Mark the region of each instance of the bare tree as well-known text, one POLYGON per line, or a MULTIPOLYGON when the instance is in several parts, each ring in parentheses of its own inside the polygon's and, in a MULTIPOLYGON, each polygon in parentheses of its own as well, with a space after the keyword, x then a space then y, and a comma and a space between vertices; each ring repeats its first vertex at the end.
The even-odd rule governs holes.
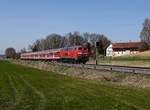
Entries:
POLYGON ((26 53, 26 51, 27 53, 26 48, 22 48, 20 51, 20 53, 26 53))
POLYGON ((68 37, 68 41, 69 45, 70 46, 83 45, 85 42, 86 44, 86 42, 82 35, 78 32, 73 32, 75 33, 70 33, 65 36, 68 37))
POLYGON ((96 41, 98 41, 100 45, 99 49, 99 53, 103 55, 106 55, 106 49, 110 44, 111 42, 106 36, 102 35, 100 36, 99 36, 98 40, 96 41))
POLYGON ((33 44, 32 46, 31 44, 31 49, 33 52, 38 51, 39 51, 40 44, 40 40, 36 40, 33 44))
POLYGON ((16 57, 16 52, 14 48, 10 47, 11 48, 7 48, 5 51, 6 58, 11 58, 15 59, 16 57))
POLYGON ((148 44, 146 42, 142 42, 140 46, 139 47, 139 51, 143 52, 144 51, 148 50, 149 48, 148 44))
POLYGON ((61 39, 62 41, 62 36, 57 34, 52 34, 48 36, 47 37, 45 41, 46 43, 46 49, 50 49, 59 48, 61 47, 61 42, 62 44, 61 39))
POLYGON ((110 45, 111 41, 104 35, 103 34, 91 33, 87 33, 87 32, 83 34, 84 38, 86 38, 88 42, 89 42, 91 46, 91 50, 94 55, 95 53, 95 43, 98 42, 99 42, 99 45, 98 50, 99 54, 105 55, 106 53, 106 48, 110 45))
POLYGON ((143 28, 140 34, 141 41, 147 43, 149 46, 150 48, 150 19, 145 19, 144 23, 143 24, 143 28))

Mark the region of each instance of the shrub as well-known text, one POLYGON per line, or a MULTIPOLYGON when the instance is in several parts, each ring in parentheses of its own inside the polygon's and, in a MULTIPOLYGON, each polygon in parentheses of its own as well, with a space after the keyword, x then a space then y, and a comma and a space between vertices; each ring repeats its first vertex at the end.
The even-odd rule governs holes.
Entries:
POLYGON ((149 50, 149 47, 147 43, 146 42, 142 42, 140 46, 139 47, 139 51, 143 52, 144 51, 149 50))

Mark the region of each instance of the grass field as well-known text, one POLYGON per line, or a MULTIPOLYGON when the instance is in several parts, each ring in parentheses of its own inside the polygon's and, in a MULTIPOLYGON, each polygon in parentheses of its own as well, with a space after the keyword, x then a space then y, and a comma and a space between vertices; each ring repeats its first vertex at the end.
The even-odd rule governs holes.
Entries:
POLYGON ((53 73, 30 68, 17 65, 4 61, 0 61, 0 110, 150 110, 150 90, 124 86, 118 86, 106 83, 107 84, 94 81, 77 79, 53 73))
MULTIPOLYGON (((108 58, 99 58, 98 60, 98 64, 107 64, 118 65, 127 66, 131 66, 146 67, 150 67, 150 51, 144 51, 146 52, 142 52, 135 54, 131 55, 127 55, 118 57, 108 58)), ((95 62, 95 60, 93 59, 89 59, 91 60, 87 63, 92 64, 96 63, 95 62)))
MULTIPOLYGON (((150 60, 147 61, 143 60, 131 60, 133 61, 129 60, 119 60, 111 59, 113 60, 105 59, 99 59, 98 62, 98 64, 102 64, 115 65, 129 66, 145 67, 150 67, 150 60)), ((90 64, 95 64, 95 60, 91 60, 87 63, 90 64)))

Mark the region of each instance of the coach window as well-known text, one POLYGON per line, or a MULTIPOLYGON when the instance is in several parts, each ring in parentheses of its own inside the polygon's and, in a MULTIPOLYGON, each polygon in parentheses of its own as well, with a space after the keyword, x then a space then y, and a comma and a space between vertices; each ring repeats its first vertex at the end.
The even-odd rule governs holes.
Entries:
POLYGON ((84 50, 87 50, 87 48, 84 48, 84 50))
POLYGON ((71 47, 69 48, 67 49, 69 50, 73 50, 73 48, 71 47))
POLYGON ((73 50, 76 50, 75 46, 74 48, 73 46, 73 50))
POLYGON ((62 51, 66 50, 64 49, 66 48, 62 48, 62 51))
POLYGON ((67 49, 70 50, 70 48, 67 49))
POLYGON ((68 50, 67 46, 66 48, 63 49, 67 51, 68 51, 68 50))
POLYGON ((81 46, 80 48, 79 46, 78 50, 82 50, 81 46))
POLYGON ((50 56, 51 56, 54 54, 52 53, 47 54, 50 56))

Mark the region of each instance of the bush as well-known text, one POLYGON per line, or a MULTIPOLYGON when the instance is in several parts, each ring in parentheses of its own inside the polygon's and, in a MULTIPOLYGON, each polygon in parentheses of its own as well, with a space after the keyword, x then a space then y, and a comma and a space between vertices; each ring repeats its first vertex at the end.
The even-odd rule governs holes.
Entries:
POLYGON ((5 52, 6 58, 11 58, 15 59, 16 57, 16 52, 14 48, 7 48, 5 52))
POLYGON ((150 49, 149 48, 149 47, 147 43, 146 42, 142 42, 140 46, 139 47, 139 51, 142 52, 150 49))

